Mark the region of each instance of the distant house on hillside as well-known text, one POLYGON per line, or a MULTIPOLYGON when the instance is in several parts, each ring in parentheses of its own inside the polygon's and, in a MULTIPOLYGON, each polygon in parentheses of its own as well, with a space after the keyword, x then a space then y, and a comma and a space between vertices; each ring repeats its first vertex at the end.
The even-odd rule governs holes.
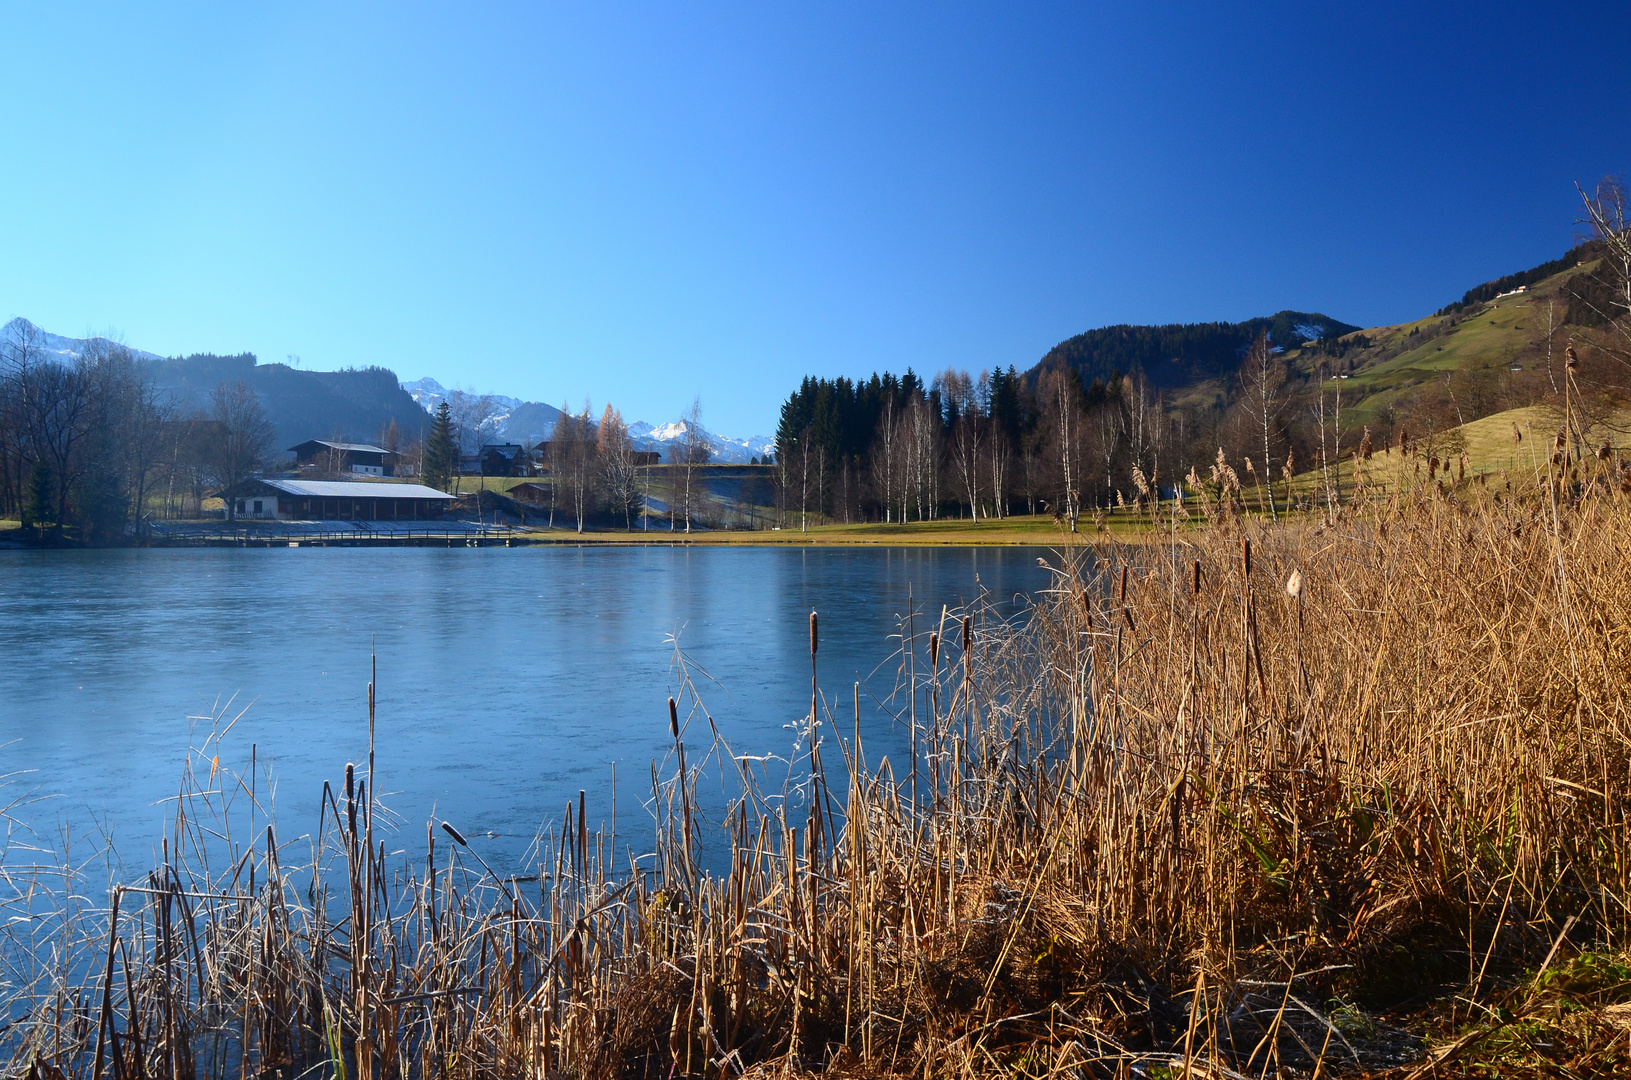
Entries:
POLYGON ((218 493, 234 518, 281 520, 337 520, 360 521, 439 520, 455 499, 449 494, 418 484, 348 481, 290 480, 259 477, 242 482, 218 493))
POLYGON ((353 473, 358 475, 387 477, 395 475, 398 455, 381 447, 369 444, 358 444, 320 440, 309 440, 288 449, 296 455, 299 468, 304 471, 333 474, 353 473))
POLYGON ((504 477, 528 474, 530 470, 530 458, 523 447, 518 444, 489 444, 482 446, 479 460, 480 474, 486 476, 504 477))

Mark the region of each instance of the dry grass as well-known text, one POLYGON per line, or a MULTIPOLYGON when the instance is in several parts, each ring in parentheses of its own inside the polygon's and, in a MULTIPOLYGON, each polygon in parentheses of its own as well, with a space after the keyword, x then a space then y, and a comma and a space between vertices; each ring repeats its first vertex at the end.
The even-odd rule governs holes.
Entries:
POLYGON ((537 878, 496 881, 465 847, 432 830, 418 859, 391 858, 372 833, 375 803, 361 787, 334 793, 312 838, 280 845, 215 773, 190 780, 214 799, 184 799, 154 875, 113 892, 114 920, 48 890, 12 858, 13 902, 57 907, 11 933, 11 1070, 133 1080, 184 1075, 608 1077, 747 1076, 1267 1076, 1395 1070, 1398 1075, 1608 1075, 1631 1066, 1615 1007, 1631 999, 1626 933, 1631 514, 1625 495, 1598 479, 1551 497, 1423 489, 1318 526, 1231 522, 1147 544, 1061 551, 1055 585, 1021 623, 951 613, 905 637, 914 758, 874 762, 849 730, 848 708, 812 701, 825 733, 784 792, 761 792, 744 766, 720 873, 705 873, 694 787, 705 767, 733 769, 728 746, 687 748, 676 710, 673 760, 652 770, 655 841, 639 872, 615 871, 609 842, 572 808, 539 850, 537 878))

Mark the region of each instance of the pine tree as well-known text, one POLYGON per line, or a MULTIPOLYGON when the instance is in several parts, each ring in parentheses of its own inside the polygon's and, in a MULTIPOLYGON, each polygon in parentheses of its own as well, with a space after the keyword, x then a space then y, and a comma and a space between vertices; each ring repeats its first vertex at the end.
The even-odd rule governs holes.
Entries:
POLYGON ((35 463, 29 477, 26 500, 22 509, 21 520, 24 528, 34 528, 42 533, 45 528, 56 523, 56 501, 54 497, 54 479, 51 467, 42 460, 35 463))
POLYGON ((426 483, 431 487, 446 490, 457 467, 457 444, 454 437, 450 406, 445 400, 438 406, 425 448, 423 469, 426 483))

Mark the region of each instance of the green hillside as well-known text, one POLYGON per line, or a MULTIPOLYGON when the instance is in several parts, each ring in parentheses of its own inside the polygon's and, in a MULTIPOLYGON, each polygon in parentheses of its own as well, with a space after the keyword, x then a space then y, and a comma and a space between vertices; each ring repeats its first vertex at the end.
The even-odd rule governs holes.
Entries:
MULTIPOLYGON (((1540 278, 1533 271, 1510 276, 1468 292, 1468 298, 1434 315, 1406 323, 1367 329, 1332 342, 1293 350, 1286 355, 1289 376, 1303 381, 1305 395, 1323 385, 1332 397, 1338 388, 1344 396, 1345 419, 1387 433, 1412 425, 1417 433, 1467 424, 1495 413, 1557 398, 1563 385, 1566 346, 1571 337, 1580 338, 1582 366, 1576 373, 1578 391, 1588 399, 1602 395, 1603 360, 1591 346, 1594 320, 1579 300, 1597 289, 1598 262, 1563 259, 1542 265, 1552 273, 1540 278)), ((1577 248, 1571 255, 1591 253, 1577 248)))

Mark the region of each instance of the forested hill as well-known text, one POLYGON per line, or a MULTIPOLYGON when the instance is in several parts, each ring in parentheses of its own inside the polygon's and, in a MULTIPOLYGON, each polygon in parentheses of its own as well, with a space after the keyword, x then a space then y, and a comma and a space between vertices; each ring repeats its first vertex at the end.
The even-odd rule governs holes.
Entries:
POLYGON ((394 419, 404 437, 415 438, 430 418, 387 368, 372 367, 334 371, 303 371, 284 364, 259 364, 251 353, 228 356, 205 354, 150 361, 156 387, 181 406, 208 410, 212 393, 219 384, 246 381, 258 394, 269 419, 276 428, 279 449, 313 438, 328 438, 338 433, 358 442, 372 440, 382 427, 394 419))
POLYGON ((1317 313, 1283 311, 1278 314, 1237 323, 1220 322, 1160 325, 1116 325, 1084 332, 1054 346, 1027 375, 1032 380, 1040 373, 1063 366, 1075 369, 1085 386, 1097 381, 1107 383, 1117 374, 1129 375, 1141 371, 1153 388, 1174 388, 1236 371, 1246 349, 1259 333, 1266 331, 1273 345, 1290 349, 1314 340, 1338 337, 1361 329, 1317 313))

